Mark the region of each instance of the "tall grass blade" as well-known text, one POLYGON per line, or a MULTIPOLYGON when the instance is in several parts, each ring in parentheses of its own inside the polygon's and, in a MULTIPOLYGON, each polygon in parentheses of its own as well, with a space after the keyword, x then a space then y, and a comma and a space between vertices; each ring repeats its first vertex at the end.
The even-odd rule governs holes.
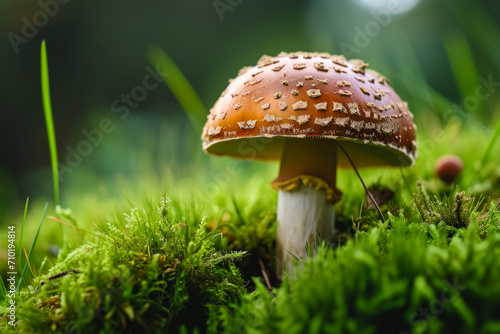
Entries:
MULTIPOLYGON (((472 53, 469 43, 465 35, 454 32, 451 32, 445 36, 444 45, 451 68, 463 100, 468 96, 474 96, 476 87, 478 86, 477 72, 472 53)), ((479 104, 478 109, 481 109, 481 100, 479 100, 479 104)))
MULTIPOLYGON (((25 205, 22 224, 21 229, 21 233, 20 235, 18 249, 22 249, 23 245, 23 240, 25 224, 26 220, 27 212, 29 201, 29 196, 26 200, 25 205)), ((19 250, 18 266, 18 268, 21 268, 22 264, 22 254, 19 250)))
POLYGON ((162 49, 155 47, 150 50, 148 57, 151 64, 156 67, 158 66, 162 71, 160 74, 165 82, 172 92, 186 113, 195 129, 200 133, 206 120, 207 111, 203 103, 189 82, 181 71, 167 54, 162 49))
POLYGON ((36 277, 36 274, 34 270, 34 266, 33 268, 29 259, 29 257, 26 251, 26 249, 23 245, 23 251, 27 260, 27 264, 33 277, 36 277))
MULTIPOLYGON (((43 221, 45 217, 48 206, 48 202, 46 202, 42 214, 35 236, 32 243, 28 254, 27 261, 29 262, 31 261, 31 257, 35 247, 40 231, 43 221)), ((21 273, 21 274, 17 287, 17 291, 19 291, 22 283, 24 280, 26 285, 27 285, 27 281, 24 277, 25 274, 28 266, 28 263, 26 263, 21 273)))
POLYGON ((41 46, 41 79, 42 97, 49 145, 51 160, 53 179, 54 201, 56 206, 59 205, 59 186, 58 163, 56 140, 53 119, 52 111, 50 94, 49 77, 47 55, 45 39, 43 40, 41 46))
POLYGON ((500 137, 500 118, 497 122, 494 132, 491 138, 490 142, 489 142, 481 161, 483 166, 487 163, 491 155, 493 149, 496 143, 500 137))
POLYGON ((99 235, 90 231, 79 227, 68 223, 61 220, 52 216, 50 216, 46 217, 57 222, 73 228, 79 231, 80 231, 91 234, 96 236, 100 236, 99 235))
POLYGON ((0 275, 0 301, 2 301, 6 299, 7 295, 7 290, 4 283, 2 275, 0 275))

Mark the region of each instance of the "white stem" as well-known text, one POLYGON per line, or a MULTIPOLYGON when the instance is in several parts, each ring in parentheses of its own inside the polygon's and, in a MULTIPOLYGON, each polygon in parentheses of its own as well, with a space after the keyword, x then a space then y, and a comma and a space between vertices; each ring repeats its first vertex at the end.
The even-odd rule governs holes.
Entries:
POLYGON ((316 244, 317 236, 322 240, 331 241, 334 234, 334 227, 335 219, 334 206, 326 200, 326 191, 314 189, 304 185, 300 185, 296 190, 290 191, 279 191, 277 218, 278 222, 277 239, 277 278, 282 280, 284 268, 290 275, 294 258, 304 258, 307 254, 307 248, 316 244))

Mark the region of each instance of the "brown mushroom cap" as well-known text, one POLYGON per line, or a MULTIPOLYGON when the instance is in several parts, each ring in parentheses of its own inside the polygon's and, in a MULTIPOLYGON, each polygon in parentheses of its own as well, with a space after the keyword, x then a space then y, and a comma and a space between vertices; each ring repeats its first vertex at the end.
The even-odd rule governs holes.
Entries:
MULTIPOLYGON (((255 143, 252 158, 263 160, 279 160, 285 140, 290 137, 301 138, 337 139, 358 167, 377 166, 402 166, 411 165, 416 155, 416 139, 412 113, 390 86, 386 78, 374 71, 366 69, 367 64, 359 60, 346 60, 343 56, 299 52, 292 54, 282 53, 276 57, 263 56, 255 67, 242 68, 237 78, 231 81, 211 110, 202 135, 204 150, 210 154, 247 158, 249 151, 244 148, 255 143), (263 142, 262 138, 273 138, 263 142)), ((350 166, 349 162, 343 154, 338 155, 339 166, 350 166)))

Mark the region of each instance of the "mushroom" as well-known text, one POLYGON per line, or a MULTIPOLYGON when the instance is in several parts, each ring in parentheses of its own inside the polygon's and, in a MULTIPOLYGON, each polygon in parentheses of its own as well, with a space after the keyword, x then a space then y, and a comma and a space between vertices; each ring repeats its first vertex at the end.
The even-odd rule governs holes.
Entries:
POLYGON ((437 159, 435 166, 435 171, 438 177, 444 182, 448 184, 453 183, 460 174, 464 167, 463 161, 458 156, 451 154, 447 154, 449 155, 444 155, 437 159))
POLYGON ((301 258, 307 255, 307 245, 315 245, 318 236, 322 239, 331 241, 334 233, 334 206, 341 198, 341 193, 336 187, 336 168, 351 166, 345 154, 338 154, 338 144, 346 152, 357 167, 382 166, 407 166, 412 164, 416 155, 416 139, 412 113, 390 86, 386 78, 374 71, 366 69, 367 64, 359 60, 347 60, 342 56, 323 53, 299 53, 281 53, 277 57, 263 56, 254 67, 244 67, 222 94, 211 110, 202 134, 203 148, 208 153, 216 155, 228 155, 233 157, 280 161, 279 176, 270 184, 278 191, 277 270, 278 279, 282 278, 284 266, 289 267, 294 257, 301 258))

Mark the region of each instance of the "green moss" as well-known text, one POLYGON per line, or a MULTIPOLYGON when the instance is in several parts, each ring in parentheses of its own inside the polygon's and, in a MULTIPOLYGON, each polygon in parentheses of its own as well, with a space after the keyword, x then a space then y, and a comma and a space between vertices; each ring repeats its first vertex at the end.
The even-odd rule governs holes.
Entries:
POLYGON ((25 332, 44 332, 50 329, 55 332, 90 332, 113 333, 127 331, 163 332, 167 330, 177 330, 182 326, 204 328, 206 320, 206 305, 219 305, 236 298, 244 291, 244 283, 234 262, 241 259, 244 252, 233 252, 217 251, 213 239, 215 233, 207 231, 205 218, 193 225, 188 225, 170 215, 170 199, 161 197, 159 204, 148 211, 135 207, 121 219, 106 223, 108 227, 100 232, 93 242, 88 242, 63 257, 42 279, 46 284, 40 287, 38 296, 26 293, 19 301, 21 305, 18 310, 18 329, 25 332), (59 273, 77 269, 63 276, 59 273))
POLYGON ((492 333, 499 328, 500 306, 500 268, 498 264, 500 235, 500 218, 493 202, 488 217, 482 222, 490 232, 481 241, 476 214, 472 216, 467 228, 459 228, 453 233, 441 225, 409 222, 402 213, 397 216, 389 215, 387 222, 366 232, 360 232, 344 246, 334 250, 321 245, 314 257, 303 260, 296 277, 286 279, 282 286, 273 290, 274 298, 260 281, 256 280, 257 289, 254 293, 242 296, 240 303, 211 308, 210 330, 228 333, 418 333, 492 333))

